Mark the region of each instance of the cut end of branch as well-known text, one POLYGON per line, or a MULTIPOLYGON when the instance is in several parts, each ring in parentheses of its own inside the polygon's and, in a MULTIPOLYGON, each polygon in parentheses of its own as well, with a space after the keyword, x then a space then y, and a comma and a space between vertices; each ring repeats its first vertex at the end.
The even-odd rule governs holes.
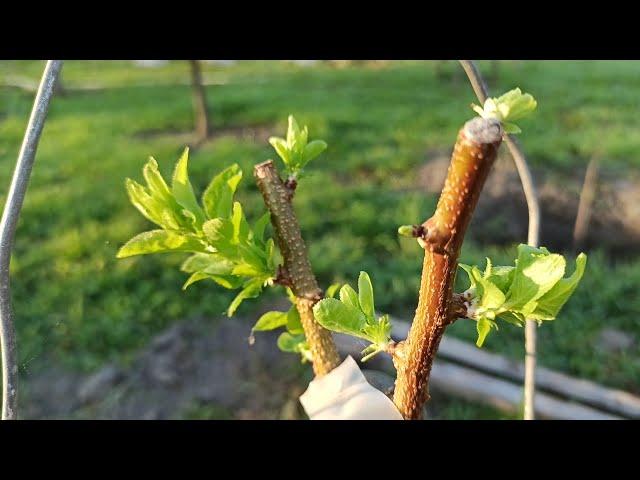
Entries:
POLYGON ((491 118, 487 119, 480 117, 476 117, 467 122, 464 127, 464 133, 467 138, 472 141, 479 144, 492 144, 501 141, 504 132, 500 122, 496 119, 491 118))
POLYGON ((277 172, 274 165, 273 160, 269 160, 265 161, 254 166, 254 175, 258 178, 266 178, 271 175, 276 174, 277 176, 277 172))

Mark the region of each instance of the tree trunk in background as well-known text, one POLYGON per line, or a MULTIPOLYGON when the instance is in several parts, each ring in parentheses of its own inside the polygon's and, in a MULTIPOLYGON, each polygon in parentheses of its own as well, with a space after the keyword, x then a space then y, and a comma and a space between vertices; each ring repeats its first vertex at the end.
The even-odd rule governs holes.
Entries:
POLYGON ((590 161, 587 168, 580 198, 578 210, 574 227, 573 238, 573 248, 575 254, 583 248, 588 233, 589 223, 591 218, 593 206, 595 199, 598 181, 598 158, 594 156, 590 161))
POLYGON ((192 97, 194 110, 195 130, 196 137, 198 142, 206 140, 210 133, 210 120, 207 106, 205 89, 202 82, 201 68, 199 60, 189 60, 192 85, 192 97))

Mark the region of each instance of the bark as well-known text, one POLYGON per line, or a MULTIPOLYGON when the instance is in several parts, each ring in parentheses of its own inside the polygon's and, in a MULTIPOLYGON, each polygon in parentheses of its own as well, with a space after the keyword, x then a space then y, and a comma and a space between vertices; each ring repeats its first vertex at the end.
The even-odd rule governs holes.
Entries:
POLYGON ((431 367, 441 339, 450 320, 453 309, 453 289, 459 254, 466 231, 481 192, 502 140, 503 132, 498 121, 477 117, 467 123, 459 132, 444 187, 434 214, 430 219, 423 223, 425 252, 418 305, 413 323, 403 347, 402 361, 396 363, 398 373, 394 395, 394 402, 405 419, 420 419, 423 407, 429 397, 428 386, 431 367))
POLYGON ((330 332, 315 321, 312 308, 324 296, 312 271, 307 251, 291 201, 293 191, 283 183, 272 161, 270 160, 255 166, 254 174, 265 203, 271 214, 271 220, 284 263, 278 275, 279 279, 290 287, 296 297, 296 304, 311 352, 314 372, 317 376, 325 375, 340 364, 340 359, 330 332))

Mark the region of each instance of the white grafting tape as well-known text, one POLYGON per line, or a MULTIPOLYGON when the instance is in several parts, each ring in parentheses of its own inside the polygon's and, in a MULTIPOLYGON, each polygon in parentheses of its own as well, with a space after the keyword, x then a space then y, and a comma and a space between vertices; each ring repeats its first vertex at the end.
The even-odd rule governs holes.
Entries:
POLYGON ((368 383, 355 360, 349 355, 343 363, 328 374, 312 381, 305 392, 300 397, 300 402, 311 420, 403 420, 402 416, 388 397, 368 383))

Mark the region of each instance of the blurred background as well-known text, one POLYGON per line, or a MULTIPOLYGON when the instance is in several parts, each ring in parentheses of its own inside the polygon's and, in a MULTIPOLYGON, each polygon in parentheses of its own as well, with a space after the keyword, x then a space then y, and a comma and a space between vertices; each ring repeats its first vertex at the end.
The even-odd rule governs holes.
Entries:
MULTIPOLYGON (((414 240, 397 238, 397 226, 421 222, 433 213, 458 129, 474 115, 469 104, 477 101, 459 64, 453 61, 67 61, 46 123, 16 237, 11 270, 21 376, 22 418, 139 418, 256 419, 305 418, 296 400, 311 378, 310 366, 276 348, 274 334, 257 334, 255 346, 247 343, 251 327, 261 313, 286 303, 276 291, 243 303, 235 317, 227 320, 223 312, 235 294, 207 281, 181 291, 186 275, 178 270, 185 256, 170 254, 116 260, 115 253, 126 240, 151 226, 129 203, 124 186, 126 176, 141 181, 141 168, 154 155, 166 179, 184 146, 191 145, 190 178, 199 195, 215 173, 237 161, 246 173, 238 195, 251 222, 265 209, 251 175, 253 165, 276 155, 266 139, 284 135, 289 113, 309 127, 310 137, 326 139, 330 148, 311 164, 296 193, 295 204, 314 268, 323 289, 333 282, 354 282, 361 269, 371 273, 378 310, 410 322, 416 303, 423 254, 414 240)), ((555 371, 640 395, 640 124, 640 61, 486 61, 478 63, 494 96, 518 86, 538 99, 538 112, 522 122, 520 140, 532 168, 539 191, 542 210, 541 244, 569 255, 571 272, 576 251, 586 251, 590 257, 582 283, 559 317, 538 330, 539 364, 555 371)), ((517 243, 526 242, 527 211, 517 174, 505 147, 483 193, 463 249, 463 263, 513 263, 517 243)), ((44 61, 1 61, 0 66, 0 202, 4 201, 44 61)), ((518 407, 435 389, 428 416, 441 419, 518 418, 518 407)), ((488 338, 483 349, 517 362, 523 359, 523 330, 506 324, 488 338)), ((446 336, 474 343, 475 325, 456 321, 446 336)))

